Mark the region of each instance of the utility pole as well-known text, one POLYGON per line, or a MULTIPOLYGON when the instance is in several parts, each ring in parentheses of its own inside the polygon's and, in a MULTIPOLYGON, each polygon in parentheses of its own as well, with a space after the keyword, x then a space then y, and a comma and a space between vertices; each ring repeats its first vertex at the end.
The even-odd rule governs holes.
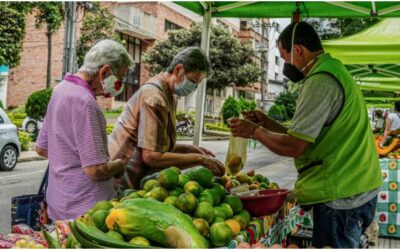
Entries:
POLYGON ((76 27, 77 13, 76 15, 77 2, 71 1, 72 2, 66 1, 65 4, 65 17, 64 46, 63 63, 62 74, 61 79, 63 79, 65 74, 68 72, 74 73, 77 69, 76 43, 76 27))
POLYGON ((261 71, 260 81, 261 89, 261 96, 260 107, 261 105, 263 111, 265 112, 266 106, 265 107, 266 101, 266 91, 268 94, 268 88, 269 80, 268 76, 269 62, 268 58, 269 46, 269 36, 268 38, 269 33, 267 29, 270 28, 275 27, 275 24, 272 24, 264 23, 262 18, 260 24, 252 25, 254 27, 261 27, 261 37, 259 46, 255 49, 261 53, 260 63, 261 71))

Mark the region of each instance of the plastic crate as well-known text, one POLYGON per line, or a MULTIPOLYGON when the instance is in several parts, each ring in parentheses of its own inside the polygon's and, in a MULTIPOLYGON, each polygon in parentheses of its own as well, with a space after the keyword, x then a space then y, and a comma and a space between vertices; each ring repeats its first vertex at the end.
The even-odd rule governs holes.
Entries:
POLYGON ((295 244, 300 248, 306 248, 312 246, 312 228, 304 227, 304 226, 300 228, 293 234, 289 234, 286 241, 288 246, 290 244, 295 244))

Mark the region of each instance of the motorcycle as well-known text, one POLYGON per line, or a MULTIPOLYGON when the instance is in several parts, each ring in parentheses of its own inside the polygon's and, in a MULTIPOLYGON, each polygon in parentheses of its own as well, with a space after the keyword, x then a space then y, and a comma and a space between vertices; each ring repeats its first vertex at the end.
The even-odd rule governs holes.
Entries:
POLYGON ((177 134, 183 135, 191 137, 195 134, 194 133, 193 126, 191 121, 189 118, 189 116, 185 116, 184 119, 184 120, 176 122, 176 130, 177 134))

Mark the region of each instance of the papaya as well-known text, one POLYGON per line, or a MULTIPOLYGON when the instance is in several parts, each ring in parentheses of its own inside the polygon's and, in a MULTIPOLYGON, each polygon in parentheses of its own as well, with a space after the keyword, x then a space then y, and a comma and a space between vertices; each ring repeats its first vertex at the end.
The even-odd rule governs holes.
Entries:
POLYGON ((155 200, 138 198, 130 200, 127 206, 114 209, 111 211, 106 220, 107 227, 111 230, 119 231, 127 238, 132 238, 138 236, 144 237, 149 240, 169 248, 208 248, 208 241, 199 233, 189 217, 173 206, 167 205, 155 200))
POLYGON ((385 156, 389 153, 393 151, 397 148, 400 141, 400 139, 398 138, 393 138, 392 142, 387 146, 383 147, 380 147, 380 142, 382 137, 383 136, 379 135, 375 137, 375 145, 377 153, 381 156, 385 156))

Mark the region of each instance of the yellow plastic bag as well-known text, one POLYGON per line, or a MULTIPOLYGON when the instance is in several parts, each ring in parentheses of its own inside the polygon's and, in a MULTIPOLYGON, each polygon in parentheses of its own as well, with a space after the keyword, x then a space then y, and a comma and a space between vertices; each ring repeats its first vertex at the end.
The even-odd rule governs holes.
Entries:
POLYGON ((231 134, 230 136, 229 145, 225 161, 226 171, 227 175, 235 175, 240 172, 240 171, 246 163, 247 159, 247 151, 248 139, 240 137, 235 137, 231 134))

